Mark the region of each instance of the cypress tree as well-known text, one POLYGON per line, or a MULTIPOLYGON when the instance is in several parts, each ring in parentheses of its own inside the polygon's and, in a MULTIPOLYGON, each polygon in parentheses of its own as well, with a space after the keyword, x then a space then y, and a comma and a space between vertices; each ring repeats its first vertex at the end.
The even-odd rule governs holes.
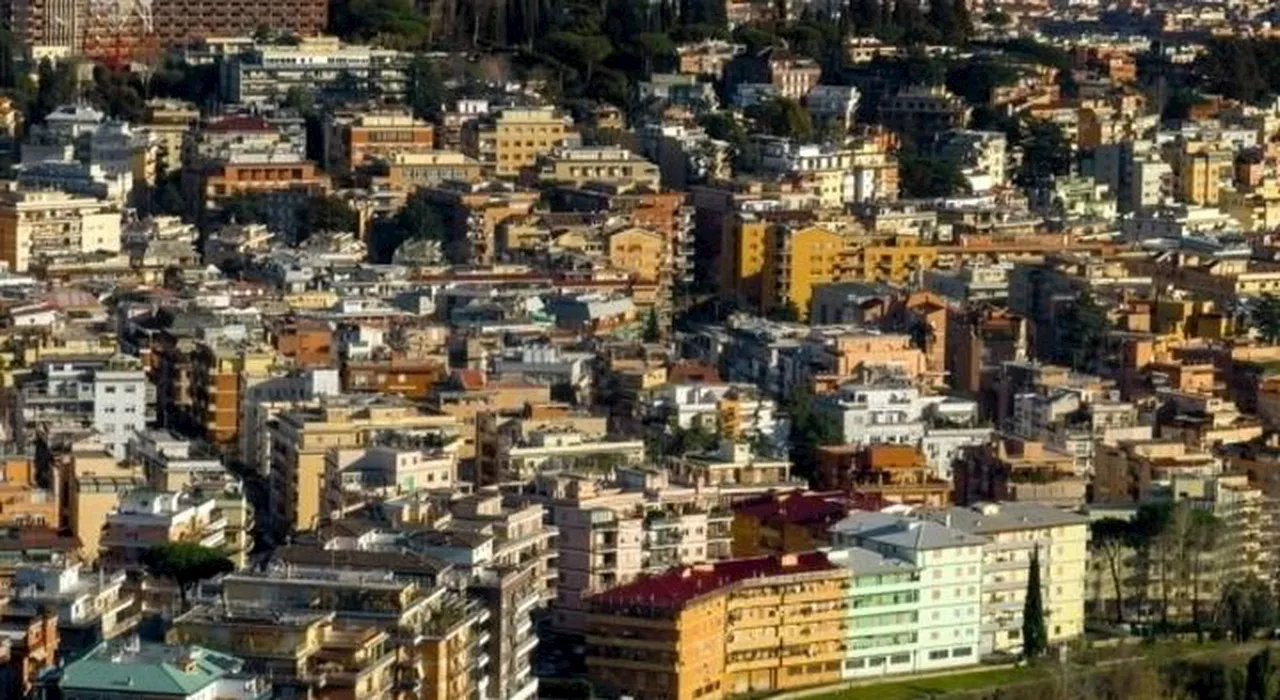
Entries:
POLYGON ((1023 656, 1031 661, 1041 656, 1047 651, 1048 643, 1047 630, 1044 616, 1038 548, 1037 544, 1031 559, 1024 605, 1022 626, 1023 656))

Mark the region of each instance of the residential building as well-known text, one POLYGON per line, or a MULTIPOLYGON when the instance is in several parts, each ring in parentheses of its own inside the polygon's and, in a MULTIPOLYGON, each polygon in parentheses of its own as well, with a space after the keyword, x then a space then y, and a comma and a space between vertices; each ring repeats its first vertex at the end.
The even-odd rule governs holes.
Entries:
POLYGON ((26 272, 33 262, 42 258, 81 253, 85 254, 98 252, 117 253, 121 250, 121 212, 113 205, 97 198, 52 191, 33 191, 12 190, 0 193, 0 258, 15 272, 26 272))
POLYGON ((538 156, 529 174, 529 179, 542 187, 564 186, 569 187, 581 187, 588 184, 603 184, 646 188, 655 192, 661 190, 661 179, 658 166, 625 149, 614 147, 556 147, 538 156))
POLYGON ((139 610, 134 598, 124 591, 126 575, 122 570, 109 575, 85 571, 81 564, 67 562, 24 566, 15 571, 12 584, 13 590, 5 615, 22 615, 29 619, 45 610, 53 611, 57 615, 60 641, 59 653, 65 658, 73 658, 105 642, 131 634, 139 622, 139 610))
POLYGON ((39 697, 66 700, 95 700, 106 696, 126 700, 201 700, 212 697, 222 700, 266 700, 272 695, 271 684, 262 676, 245 672, 245 663, 236 657, 195 646, 173 646, 134 640, 102 645, 42 678, 39 683, 39 697))
POLYGON ((883 513, 854 512, 833 527, 831 561, 845 567, 854 580, 848 591, 845 678, 937 670, 975 664, 980 656, 982 586, 985 567, 983 554, 984 538, 931 521, 883 513))
POLYGON ((324 167, 327 172, 346 173, 368 167, 379 161, 392 161, 403 155, 431 154, 435 149, 434 127, 430 123, 416 118, 406 110, 379 110, 356 112, 339 112, 326 115, 324 122, 324 167))
POLYGON ((407 437, 438 434, 442 431, 453 431, 456 423, 452 416, 423 414, 407 403, 386 398, 364 401, 349 399, 309 408, 298 408, 281 412, 270 427, 270 483, 273 511, 267 515, 268 531, 281 537, 291 531, 313 529, 324 514, 321 507, 325 484, 327 457, 330 449, 356 447, 367 444, 381 431, 398 432, 407 437))
POLYGON ((767 692, 840 681, 843 669, 847 572, 820 553, 810 552, 678 568, 592 596, 587 623, 587 677, 605 692, 638 694, 648 698, 668 700, 719 699, 750 692, 767 692), (641 649, 635 647, 636 637, 655 640, 641 649))
POLYGON ((1050 645, 1063 644, 1084 636, 1086 584, 1089 564, 1089 519, 1085 516, 1038 503, 979 503, 969 508, 957 507, 923 512, 922 516, 986 541, 982 548, 982 603, 981 652, 984 656, 995 652, 1016 653, 1022 649, 1022 616, 1032 555, 1038 556, 1046 628, 1050 645))
POLYGON ((337 37, 304 38, 296 45, 256 46, 231 58, 224 68, 226 76, 225 97, 231 102, 254 105, 280 104, 291 89, 302 89, 322 99, 342 100, 372 94, 394 101, 402 101, 407 91, 410 54, 392 49, 343 44, 337 37))
POLYGON ((166 492, 141 489, 124 495, 115 512, 107 516, 100 545, 102 549, 101 564, 113 568, 137 568, 143 565, 145 550, 160 544, 186 542, 224 551, 234 561, 244 562, 248 552, 234 550, 237 543, 227 537, 228 520, 213 497, 188 492, 166 492))
POLYGON ((176 47, 219 37, 251 37, 259 27, 266 26, 301 37, 309 37, 321 34, 328 25, 329 6, 316 0, 287 0, 275 3, 256 3, 246 2, 230 4, 216 0, 153 0, 152 13, 157 42, 163 47, 176 47))
POLYGON ((910 87, 882 100, 879 107, 881 123, 893 130, 915 137, 930 137, 934 134, 954 129, 963 129, 968 125, 971 110, 962 99, 939 86, 924 87, 910 87))
POLYGON ((449 181, 457 181, 470 183, 482 180, 484 168, 479 161, 463 153, 455 151, 401 151, 390 155, 382 160, 378 170, 385 170, 385 179, 388 186, 395 190, 408 192, 420 188, 432 188, 449 181))
POLYGON ((507 109, 500 112, 496 117, 468 122, 463 128, 462 137, 463 153, 492 169, 497 176, 515 177, 525 168, 534 165, 538 157, 560 147, 575 145, 580 141, 570 117, 562 115, 552 106, 529 109, 507 109))

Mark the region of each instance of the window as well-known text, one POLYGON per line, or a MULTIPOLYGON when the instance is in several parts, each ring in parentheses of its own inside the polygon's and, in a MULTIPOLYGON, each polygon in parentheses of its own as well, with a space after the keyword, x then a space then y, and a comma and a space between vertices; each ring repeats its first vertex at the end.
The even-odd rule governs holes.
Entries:
POLYGON ((934 661, 949 658, 949 651, 944 649, 940 650, 930 651, 928 654, 928 659, 934 661))
POLYGON ((892 665, 897 665, 909 663, 911 658, 909 653, 902 653, 891 655, 888 662, 892 665))
POLYGON ((965 657, 972 655, 972 647, 960 647, 954 648, 951 652, 952 658, 965 657))

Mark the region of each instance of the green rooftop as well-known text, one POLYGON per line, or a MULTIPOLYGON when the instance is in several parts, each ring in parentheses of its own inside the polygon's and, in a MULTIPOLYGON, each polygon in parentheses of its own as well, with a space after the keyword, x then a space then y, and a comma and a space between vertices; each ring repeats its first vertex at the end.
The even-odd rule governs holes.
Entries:
POLYGON ((62 670, 57 685, 64 690, 96 691, 138 696, 186 697, 194 695, 225 677, 239 672, 244 663, 238 658, 196 646, 177 646, 133 641, 103 644, 82 658, 65 666, 62 670))

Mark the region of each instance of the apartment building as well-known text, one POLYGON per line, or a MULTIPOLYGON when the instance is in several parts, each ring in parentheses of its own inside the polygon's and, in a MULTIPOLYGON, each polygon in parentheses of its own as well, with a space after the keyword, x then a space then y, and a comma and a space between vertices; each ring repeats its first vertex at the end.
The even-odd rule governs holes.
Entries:
POLYGON ((625 149, 617 147, 557 147, 539 156, 529 172, 530 184, 546 187, 552 186, 575 187, 597 183, 624 187, 637 186, 658 192, 661 188, 661 179, 658 166, 625 149))
POLYGON ((47 257, 57 257, 69 254, 104 252, 117 254, 121 249, 121 212, 113 205, 97 198, 52 191, 33 191, 12 190, 0 193, 0 258, 15 272, 26 272, 34 261, 47 257))
POLYGON ((984 540, 982 548, 982 599, 981 654, 986 655, 996 652, 1017 653, 1021 648, 1022 616, 1032 555, 1038 551, 1045 619, 1049 643, 1056 645, 1082 637, 1084 633, 1086 586, 1088 563, 1089 517, 1041 504, 1006 502, 923 511, 921 516, 984 540))
POLYGON ((848 568, 854 578, 848 612, 846 677, 938 670, 977 663, 980 653, 982 583, 985 575, 984 538, 933 521, 874 512, 854 512, 831 528, 832 560, 848 568))
POLYGON ((385 171, 385 180, 388 186, 394 190, 408 192, 421 188, 435 187, 449 181, 476 182, 482 179, 484 168, 479 161, 459 151, 440 150, 425 152, 397 152, 384 158, 378 169, 385 171))
POLYGON ((277 611, 248 606, 198 605, 175 619, 166 636, 166 642, 172 645, 195 645, 225 653, 237 653, 247 669, 270 678, 277 693, 307 693, 318 700, 381 700, 391 696, 395 684, 397 647, 389 633, 376 625, 336 621, 336 613, 321 611, 277 611))
POLYGON ((1223 145, 1197 140, 1180 140, 1176 145, 1172 168, 1180 200, 1196 206, 1217 206, 1224 182, 1229 180, 1232 174, 1234 159, 1234 151, 1223 145))
POLYGON ((799 228, 776 226, 767 229, 764 244, 764 263, 760 273, 762 294, 761 310, 767 314, 778 309, 793 308, 802 319, 808 317, 815 286, 839 281, 841 274, 840 260, 843 254, 851 245, 850 239, 840 233, 818 226, 799 228))
POLYGON ((0 527, 16 527, 37 526, 47 528, 57 527, 60 522, 60 508, 54 491, 40 487, 36 477, 35 460, 25 455, 0 455, 0 527))
POLYGON ((337 37, 303 38, 297 45, 256 46, 231 58, 224 67, 226 77, 225 96, 229 102, 253 105, 280 104, 291 89, 300 88, 323 99, 346 100, 375 95, 393 102, 402 102, 407 91, 410 54, 392 49, 343 44, 337 37))
POLYGON ((199 700, 216 696, 220 700, 265 700, 272 696, 272 686, 264 676, 246 672, 245 662, 235 656, 196 646, 175 646, 139 641, 135 639, 102 645, 42 678, 38 684, 41 697, 56 697, 65 700, 95 700, 105 697, 140 697, 170 700, 199 700))
POLYGON ((663 500, 662 491, 670 491, 664 475, 656 472, 634 473, 635 484, 651 488, 653 496, 638 488, 624 488, 587 479, 558 476, 540 476, 535 483, 536 499, 545 505, 558 532, 558 581, 551 623, 556 630, 581 635, 585 625, 586 599, 588 595, 634 581, 644 573, 657 574, 675 566, 730 558, 732 543, 732 512, 712 498, 709 502, 663 500))
POLYGON ((192 543, 226 552, 233 561, 244 562, 247 552, 234 550, 235 543, 227 536, 228 520, 213 497, 187 492, 162 492, 140 489, 124 495, 114 513, 107 516, 100 544, 102 549, 101 560, 103 565, 115 568, 140 567, 145 551, 153 546, 170 543, 192 543))
POLYGON ((216 339, 198 341, 190 357, 190 381, 192 400, 191 410, 194 423, 202 428, 207 438, 216 445, 230 445, 237 442, 243 397, 252 385, 268 378, 277 358, 276 354, 268 347, 216 339))
POLYGON ((951 483, 938 475, 919 448, 913 445, 874 444, 865 446, 847 445, 821 446, 818 451, 818 484, 821 488, 837 490, 854 498, 869 499, 873 502, 919 506, 941 506, 951 503, 951 483))
POLYGON ((339 112, 326 114, 323 125, 324 169, 332 173, 347 173, 371 166, 378 161, 394 161, 402 156, 416 156, 434 153, 434 128, 431 123, 418 119, 406 110, 379 110, 360 112, 339 112))
POLYGON ((840 681, 843 673, 847 571, 829 562, 824 554, 813 552, 682 567, 598 594, 589 600, 586 661, 588 677, 605 692, 634 694, 656 700, 718 699, 744 693, 767 692, 840 681), (652 640, 638 647, 635 639, 652 640))
POLYGON ((107 574, 85 570, 82 564, 68 562, 22 566, 15 571, 12 582, 12 593, 5 615, 21 615, 30 618, 46 610, 54 611, 58 620, 60 643, 59 653, 65 658, 73 658, 102 644, 134 632, 139 621, 139 610, 134 597, 125 592, 126 574, 122 571, 107 574))
POLYGON ((119 457, 124 457, 125 448, 134 431, 143 429, 153 412, 149 409, 151 389, 145 373, 137 359, 124 355, 116 355, 103 358, 51 358, 34 363, 33 371, 17 382, 17 409, 11 416, 13 435, 18 444, 33 444, 37 439, 47 445, 59 445, 81 436, 84 430, 94 430, 106 448, 119 457))
POLYGON ((525 168, 535 165, 537 158, 555 149, 580 143, 580 138, 574 129, 573 118, 560 114, 553 106, 523 109, 505 109, 493 117, 474 120, 464 124, 462 132, 462 150, 468 156, 477 160, 501 177, 515 177, 525 168))
POLYGON ((883 99, 879 107, 881 123, 895 131, 928 140, 933 134, 966 127, 972 111, 961 98, 951 93, 941 86, 915 87, 905 88, 897 94, 883 99))
POLYGON ((153 23, 159 44, 165 47, 185 46, 198 41, 218 37, 251 37, 260 26, 274 27, 281 32, 303 37, 320 35, 328 25, 328 4, 315 0, 283 0, 279 2, 264 3, 239 0, 152 0, 153 23))
POLYGON ((359 447, 370 443, 379 432, 397 432, 407 437, 435 435, 455 431, 456 421, 452 416, 424 414, 408 403, 392 399, 348 400, 284 411, 276 417, 275 424, 269 427, 270 443, 270 482, 273 510, 268 516, 269 530, 280 537, 291 531, 313 529, 324 515, 322 508, 328 454, 330 449, 359 447))
POLYGON ((101 535, 109 514, 115 510, 124 494, 147 485, 140 469, 130 465, 123 465, 99 444, 77 445, 72 446, 69 454, 61 458, 55 467, 67 505, 63 518, 68 529, 80 542, 79 559, 91 565, 99 556, 101 535))
MULTIPOLYGON (((229 575, 223 579, 224 598, 231 607, 267 609, 282 613, 310 612, 318 608, 334 611, 336 622, 372 624, 396 637, 397 649, 390 656, 400 655, 397 679, 410 685, 421 700, 451 700, 483 693, 490 680, 485 668, 490 660, 484 651, 490 614, 484 607, 442 586, 425 585, 391 576, 387 570, 338 570, 318 564, 313 566, 279 566, 264 572, 245 572, 229 575)), ((375 649, 390 651, 379 645, 375 649)))

